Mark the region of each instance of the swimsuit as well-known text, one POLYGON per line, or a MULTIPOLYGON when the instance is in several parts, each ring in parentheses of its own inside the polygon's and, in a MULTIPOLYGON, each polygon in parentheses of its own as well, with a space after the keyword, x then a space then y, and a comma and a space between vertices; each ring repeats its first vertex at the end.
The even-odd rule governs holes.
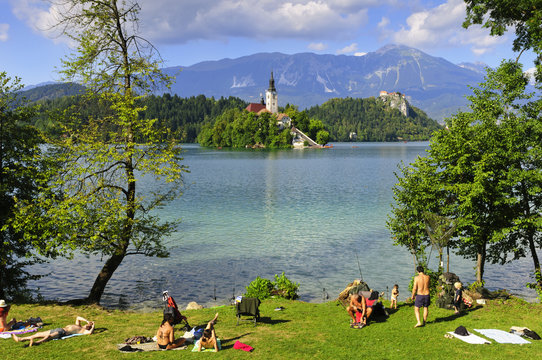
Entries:
POLYGON ((158 347, 161 349, 166 349, 169 344, 162 345, 158 344, 158 347))
POLYGON ((54 338, 60 338, 66 336, 66 331, 62 328, 57 328, 50 331, 50 336, 54 338))
POLYGON ((430 295, 416 295, 415 300, 415 307, 419 307, 417 308, 424 307, 429 307, 430 303, 430 295))

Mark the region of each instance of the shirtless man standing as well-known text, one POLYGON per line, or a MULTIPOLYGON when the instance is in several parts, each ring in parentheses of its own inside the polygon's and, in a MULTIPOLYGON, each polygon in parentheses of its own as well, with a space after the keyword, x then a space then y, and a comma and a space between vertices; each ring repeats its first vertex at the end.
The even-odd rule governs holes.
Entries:
POLYGON ((428 312, 428 308, 430 304, 430 297, 429 292, 430 282, 430 278, 428 275, 424 274, 424 270, 423 266, 418 266, 417 269, 418 274, 415 278, 411 298, 415 301, 414 310, 417 322, 416 327, 420 327, 425 325, 427 318, 428 312), (423 314, 423 324, 420 320, 420 313, 419 311, 420 307, 424 307, 423 314))
POLYGON ((51 330, 39 332, 31 336, 19 338, 14 334, 12 334, 12 338, 17 342, 30 341, 29 347, 34 344, 39 344, 48 340, 61 338, 65 336, 77 334, 85 335, 89 335, 93 333, 95 326, 94 322, 89 321, 79 316, 75 319, 75 324, 71 324, 66 326, 62 328, 58 328, 51 330), (34 342, 34 341, 37 338, 41 338, 42 339, 34 342), (86 322, 86 325, 82 325, 82 321, 86 322))
POLYGON ((356 324, 356 312, 360 312, 362 321, 361 322, 362 325, 366 325, 366 318, 371 314, 367 314, 366 298, 359 294, 352 294, 350 298, 350 304, 347 311, 353 320, 352 321, 353 324, 356 324))

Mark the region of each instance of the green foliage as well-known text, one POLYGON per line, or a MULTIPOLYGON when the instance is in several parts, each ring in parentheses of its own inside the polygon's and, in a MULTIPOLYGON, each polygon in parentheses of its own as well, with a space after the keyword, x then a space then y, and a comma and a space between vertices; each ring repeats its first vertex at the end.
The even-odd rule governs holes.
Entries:
POLYGON ((5 72, 0 72, 0 230, 0 299, 6 299, 19 300, 31 297, 26 288, 27 281, 37 279, 41 276, 31 274, 25 270, 25 266, 44 261, 35 255, 34 246, 38 248, 44 248, 46 244, 40 243, 33 244, 24 240, 24 229, 19 229, 11 224, 15 217, 17 200, 27 201, 38 195, 40 188, 44 183, 47 171, 54 168, 52 163, 46 163, 39 160, 43 142, 41 135, 29 123, 36 110, 34 107, 25 107, 25 100, 17 93, 22 87, 19 78, 10 79, 5 72))
POLYGON ((246 293, 243 295, 246 297, 255 297, 261 300, 267 299, 267 298, 271 297, 271 293, 274 288, 273 282, 268 279, 262 278, 258 276, 258 277, 249 284, 246 288, 246 293))
POLYGON ((274 288, 279 296, 287 299, 294 300, 298 298, 297 291, 299 287, 299 284, 293 282, 286 277, 284 271, 280 276, 275 274, 274 288))
POLYGON ((230 147, 237 148, 254 147, 277 148, 291 148, 292 137, 288 129, 280 130, 277 125, 277 120, 275 115, 265 112, 260 115, 243 110, 235 109, 229 109, 217 117, 214 124, 209 124, 204 126, 198 137, 199 144, 203 146, 214 147, 230 147))
POLYGON ((328 143, 330 136, 329 132, 325 130, 319 130, 316 136, 316 142, 319 144, 324 145, 328 143))
POLYGON ((246 287, 246 292, 243 296, 250 297, 256 297, 263 300, 273 296, 294 300, 298 298, 297 292, 299 285, 288 279, 283 272, 280 276, 275 273, 275 280, 273 283, 271 280, 259 277, 259 276, 246 287))
MULTIPOLYGON (((431 119, 421 110, 411 107, 409 118, 402 115, 399 110, 390 108, 383 102, 378 99, 372 98, 361 99, 347 98, 342 99, 336 98, 328 101, 321 105, 312 107, 306 111, 310 119, 318 119, 329 132, 330 141, 351 141, 349 134, 354 131, 357 135, 357 141, 399 141, 404 140, 413 141, 429 139, 432 132, 441 128, 436 121, 431 119)), ((305 129, 299 126, 302 131, 311 133, 312 125, 305 129)), ((311 138, 315 139, 318 129, 316 131, 311 138)))
POLYGON ((542 274, 540 270, 536 270, 534 273, 534 282, 527 283, 527 287, 532 289, 536 291, 539 302, 542 302, 542 287, 541 289, 540 285, 542 282, 542 274))
POLYGON ((25 241, 46 244, 39 252, 45 255, 57 252, 69 256, 76 251, 105 256, 106 260, 87 297, 88 302, 98 303, 109 280, 126 256, 135 254, 164 257, 169 254, 161 240, 176 228, 176 222, 164 222, 154 214, 154 210, 182 194, 182 173, 187 171, 181 163, 181 149, 172 138, 156 119, 141 119, 139 115, 143 110, 139 102, 142 96, 152 89, 152 84, 169 84, 169 79, 159 71, 160 61, 153 52, 154 47, 137 34, 139 4, 113 0, 65 0, 65 12, 59 14, 59 25, 62 32, 78 44, 73 54, 63 61, 62 73, 68 81, 82 81, 88 91, 71 106, 52 114, 62 136, 48 139, 52 144, 47 155, 62 164, 61 170, 51 175, 45 193, 29 201, 20 201, 14 227, 19 231, 25 231, 25 241), (163 184, 158 191, 149 191, 139 187, 139 179, 150 177, 163 184), (85 104, 92 104, 98 111, 87 112, 85 104))

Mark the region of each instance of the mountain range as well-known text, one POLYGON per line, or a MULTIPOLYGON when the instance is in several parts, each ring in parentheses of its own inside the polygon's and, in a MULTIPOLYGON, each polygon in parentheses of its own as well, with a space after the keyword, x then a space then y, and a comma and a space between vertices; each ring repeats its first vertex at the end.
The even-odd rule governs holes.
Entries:
MULTIPOLYGON (((202 95, 216 98, 234 96, 249 102, 260 102, 260 98, 268 87, 271 72, 273 72, 280 107, 289 103, 298 106, 300 110, 321 104, 332 98, 366 98, 379 96, 380 91, 397 92, 404 94, 410 103, 424 111, 432 118, 440 122, 468 104, 465 96, 472 93, 470 86, 475 86, 482 81, 485 74, 484 63, 468 63, 454 64, 442 58, 431 56, 417 49, 400 45, 388 45, 378 50, 361 56, 333 55, 320 55, 312 53, 285 54, 276 52, 272 53, 259 53, 234 59, 227 59, 200 62, 191 66, 179 66, 162 69, 165 73, 177 79, 168 92, 183 97, 202 95)), ((65 84, 47 85, 30 88, 24 93, 28 99, 51 98, 78 93, 82 89, 77 84, 67 88, 65 84)))
POLYGON ((333 55, 320 55, 312 53, 302 53, 289 55, 281 53, 259 53, 234 59, 201 62, 187 67, 180 66, 167 68, 163 71, 177 79, 169 92, 185 97, 203 94, 208 97, 235 96, 250 102, 259 102, 262 95, 268 87, 271 72, 273 72, 280 107, 288 103, 296 105, 301 109, 320 104, 332 98, 358 98, 377 97, 382 90, 389 92, 399 92, 405 95, 410 103, 423 110, 433 119, 441 121, 467 104, 465 96, 471 93, 469 86, 475 86, 482 81, 484 74, 484 65, 479 63, 474 64, 464 63, 456 65, 442 58, 431 56, 417 49, 400 45, 388 45, 378 50, 361 56, 333 55))

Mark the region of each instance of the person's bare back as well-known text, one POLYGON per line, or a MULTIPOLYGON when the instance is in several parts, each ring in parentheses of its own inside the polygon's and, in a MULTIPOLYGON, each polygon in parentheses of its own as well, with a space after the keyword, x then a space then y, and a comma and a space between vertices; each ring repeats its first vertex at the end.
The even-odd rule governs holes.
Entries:
POLYGON ((430 293, 429 289, 430 285, 430 277, 424 273, 420 273, 420 274, 416 276, 414 282, 413 293, 416 295, 429 295, 430 293))

